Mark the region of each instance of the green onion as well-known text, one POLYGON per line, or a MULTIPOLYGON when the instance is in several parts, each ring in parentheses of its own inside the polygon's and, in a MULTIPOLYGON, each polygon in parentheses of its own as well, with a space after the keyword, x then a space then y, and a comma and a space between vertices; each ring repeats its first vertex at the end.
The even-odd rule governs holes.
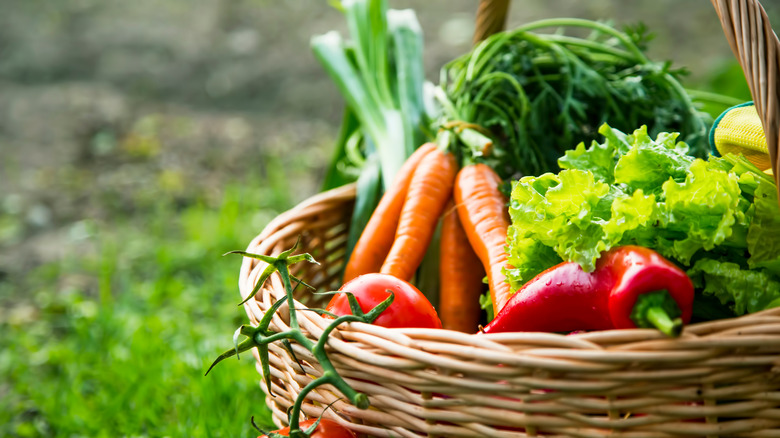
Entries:
MULTIPOLYGON (((423 100, 424 74, 422 56, 423 44, 422 31, 413 10, 387 10, 386 2, 381 0, 351 0, 341 2, 340 8, 345 15, 351 39, 347 41, 335 30, 313 38, 311 43, 314 54, 334 81, 359 125, 349 129, 363 131, 375 146, 379 157, 383 186, 388 187, 405 160, 425 139, 422 128, 427 124, 423 100)), ((359 169, 363 167, 366 154, 356 161, 354 154, 349 156, 344 148, 333 161, 343 161, 359 169)))
POLYGON ((332 31, 311 39, 312 50, 338 88, 347 105, 335 153, 328 169, 323 191, 351 181, 357 181, 356 206, 352 217, 347 246, 347 258, 374 209, 383 190, 391 185, 396 174, 409 155, 430 136, 426 132, 430 122, 426 111, 424 87, 423 40, 421 28, 413 10, 387 10, 386 0, 344 0, 335 5, 345 15, 350 40, 345 40, 338 32, 332 31))

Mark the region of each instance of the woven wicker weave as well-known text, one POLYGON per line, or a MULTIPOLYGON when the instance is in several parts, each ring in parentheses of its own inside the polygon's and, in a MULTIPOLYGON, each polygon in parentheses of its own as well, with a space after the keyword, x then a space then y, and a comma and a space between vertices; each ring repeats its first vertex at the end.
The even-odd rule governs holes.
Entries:
MULTIPOLYGON (((345 325, 332 333, 328 343, 330 359, 350 385, 369 396, 371 407, 362 411, 348 404, 332 387, 322 386, 309 393, 302 409, 306 416, 319 416, 326 405, 336 402, 323 414, 365 435, 384 437, 513 437, 536 436, 571 437, 680 437, 685 436, 780 437, 780 308, 741 317, 689 326, 678 339, 669 339, 651 329, 600 331, 566 336, 546 333, 467 334, 445 330, 391 329, 360 323, 345 325)), ((293 246, 301 236, 301 246, 321 264, 299 264, 295 273, 320 290, 338 289, 350 214, 354 204, 355 188, 350 185, 314 196, 271 222, 248 246, 249 253, 276 254, 293 246)), ((297 360, 277 344, 270 346, 272 393, 265 398, 279 426, 286 422, 286 411, 301 389, 322 371, 310 352, 292 344, 297 360)), ((272 303, 285 296, 279 277, 274 275, 244 307, 255 325, 272 303)), ((303 331, 316 340, 330 321, 304 309, 308 306, 323 306, 314 295, 302 290, 297 297, 298 319, 303 331)), ((774 90, 765 97, 758 111, 773 110, 774 136, 767 135, 777 176, 777 77, 776 72, 759 79, 753 90, 774 90)), ((751 14, 731 20, 736 11, 762 13, 756 2, 714 2, 728 35, 733 23, 760 23, 751 14)), ((240 270, 240 293, 246 298, 266 264, 246 257, 240 270)), ((274 317, 270 328, 277 331, 289 330, 285 304, 274 317)), ((755 38, 755 33, 736 31, 730 39, 739 59, 741 38, 755 38)), ((749 59, 769 59, 776 68, 776 49, 746 55, 749 59)), ((777 44, 777 37, 764 32, 772 44, 777 44)))

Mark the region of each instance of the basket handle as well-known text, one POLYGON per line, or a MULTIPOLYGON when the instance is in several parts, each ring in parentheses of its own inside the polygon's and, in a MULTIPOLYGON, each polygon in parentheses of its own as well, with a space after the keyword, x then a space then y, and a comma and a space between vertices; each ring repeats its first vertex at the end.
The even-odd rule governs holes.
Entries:
POLYGON ((476 19, 475 32, 473 38, 473 45, 477 44, 491 35, 504 30, 509 6, 509 0, 480 0, 477 12, 476 19))
POLYGON ((726 37, 743 70, 758 113, 761 119, 766 138, 772 171, 776 182, 780 179, 780 163, 777 158, 780 153, 780 90, 778 86, 780 70, 780 41, 771 26, 765 10, 757 0, 711 0, 719 17, 726 37))

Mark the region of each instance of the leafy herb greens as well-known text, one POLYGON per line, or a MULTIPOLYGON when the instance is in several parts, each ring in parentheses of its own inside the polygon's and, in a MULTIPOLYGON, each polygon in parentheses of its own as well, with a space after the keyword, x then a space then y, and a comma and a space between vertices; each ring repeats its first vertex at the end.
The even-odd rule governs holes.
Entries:
POLYGON ((595 139, 600 125, 607 122, 616 129, 631 130, 646 124, 652 134, 668 131, 682 132, 694 155, 703 156, 707 153, 706 136, 710 117, 698 111, 678 81, 681 70, 672 70, 669 63, 651 62, 643 53, 648 38, 642 26, 623 32, 603 23, 579 19, 552 19, 530 23, 513 30, 496 34, 482 42, 469 53, 449 63, 443 68, 436 97, 443 110, 437 126, 455 132, 444 141, 456 141, 464 161, 476 159, 487 162, 505 179, 521 174, 532 175, 557 170, 556 161, 570 145, 595 139), (562 33, 546 34, 531 32, 551 27, 590 32, 588 37, 567 36, 562 33), (492 149, 485 148, 491 142, 492 149))
POLYGON ((688 155, 688 145, 677 141, 677 133, 660 133, 653 140, 644 126, 628 135, 605 124, 598 130, 604 137, 604 143, 593 142, 587 149, 583 142, 559 159, 562 170, 557 174, 547 173, 537 177, 524 177, 513 183, 510 210, 512 222, 508 235, 509 263, 516 268, 507 271, 510 282, 515 290, 542 271, 564 260, 578 262, 587 271, 593 270, 600 253, 615 246, 631 244, 652 248, 685 268, 700 292, 714 296, 736 314, 752 312, 780 304, 780 214, 774 181, 742 157, 728 155, 722 158, 695 159, 688 155))

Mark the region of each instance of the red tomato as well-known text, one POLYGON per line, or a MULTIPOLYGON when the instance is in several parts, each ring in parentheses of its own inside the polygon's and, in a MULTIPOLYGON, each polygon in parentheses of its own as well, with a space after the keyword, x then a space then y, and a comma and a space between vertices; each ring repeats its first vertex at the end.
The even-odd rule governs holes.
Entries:
MULTIPOLYGON (((368 312, 383 301, 389 296, 388 289, 394 293, 394 299, 390 306, 375 319, 373 323, 380 326, 391 328, 442 328, 442 324, 434 308, 424 295, 414 286, 408 282, 387 274, 373 273, 359 276, 345 283, 339 290, 352 293, 358 301, 363 312, 368 312)), ((335 294, 325 309, 339 316, 352 314, 346 294, 335 294)))
MULTIPOLYGON (((323 418, 320 422, 313 434, 310 435, 311 438, 355 438, 356 436, 351 430, 344 427, 332 420, 326 419, 323 418)), ((305 430, 313 424, 317 419, 311 419, 301 422, 300 423, 300 429, 305 430)), ((272 432, 287 436, 289 436, 289 426, 272 432)), ((257 438, 267 438, 267 435, 263 435, 257 438)))

